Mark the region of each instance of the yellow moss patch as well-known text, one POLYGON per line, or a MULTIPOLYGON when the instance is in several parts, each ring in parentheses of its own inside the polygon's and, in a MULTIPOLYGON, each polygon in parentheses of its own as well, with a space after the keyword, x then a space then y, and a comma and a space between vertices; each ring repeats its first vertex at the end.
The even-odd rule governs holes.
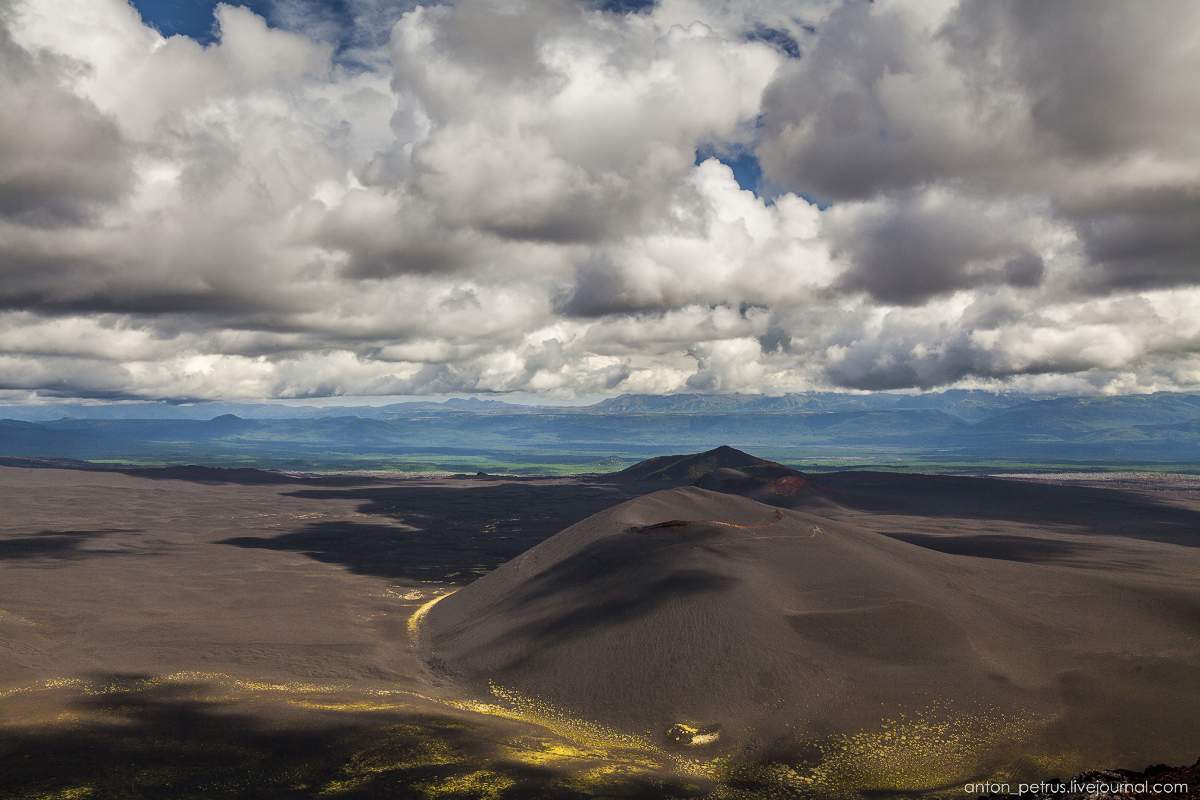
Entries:
POLYGON ((452 799, 473 800, 498 800, 516 783, 511 778, 490 770, 481 770, 467 774, 456 776, 435 782, 422 784, 414 787, 430 800, 452 799))
POLYGON ((289 705, 296 707, 314 710, 349 713, 364 712, 381 712, 402 710, 408 708, 407 704, 363 701, 318 701, 299 699, 287 700, 289 705))
POLYGON ((389 729, 377 746, 354 754, 342 767, 343 777, 326 784, 321 790, 321 795, 335 795, 355 790, 381 775, 401 772, 421 767, 455 764, 462 761, 461 755, 449 744, 419 725, 399 725, 389 729))
POLYGON ((525 764, 537 766, 567 760, 581 760, 604 759, 605 753, 596 751, 583 749, 561 741, 531 737, 524 737, 503 745, 502 754, 515 761, 525 764))
POLYGON ((978 772, 998 748, 1009 742, 1026 740, 1038 722, 1032 714, 1006 714, 996 710, 948 716, 934 709, 911 717, 902 716, 882 722, 880 728, 832 737, 819 745, 822 756, 816 765, 808 769, 776 768, 776 775, 790 785, 807 788, 831 795, 851 794, 864 791, 903 792, 927 791, 960 783, 978 772))
POLYGON ((38 796, 38 800, 86 800, 95 796, 95 789, 90 786, 79 786, 64 789, 38 796))

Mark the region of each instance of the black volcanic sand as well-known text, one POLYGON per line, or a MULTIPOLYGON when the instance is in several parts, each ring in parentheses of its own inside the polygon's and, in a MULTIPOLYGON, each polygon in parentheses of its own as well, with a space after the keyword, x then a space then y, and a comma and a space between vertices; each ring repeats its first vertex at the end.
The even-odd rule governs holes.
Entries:
POLYGON ((662 456, 643 461, 610 476, 616 483, 641 488, 638 494, 664 486, 690 485, 718 492, 746 497, 779 507, 814 509, 831 507, 835 504, 822 492, 816 490, 810 477, 788 466, 758 458, 726 445, 700 454, 662 456))
POLYGON ((1124 482, 1119 488, 925 479, 871 475, 804 476, 703 454, 704 469, 682 461, 684 478, 762 498, 782 509, 700 489, 671 490, 617 505, 677 479, 301 478, 253 472, 192 469, 113 471, 0 468, 0 798, 402 797, 406 798, 791 797, 952 783, 967 771, 993 776, 1017 754, 1017 767, 1042 775, 1065 775, 1086 768, 1193 762, 1197 745, 1197 536, 1200 505, 1195 488, 1124 482))
POLYGON ((536 712, 483 707, 434 679, 414 652, 408 623, 413 612, 440 592, 511 557, 570 523, 628 496, 613 487, 572 480, 527 481, 428 479, 334 485, 327 481, 272 480, 262 474, 190 469, 136 476, 114 472, 0 468, 0 798, 83 798, 472 797, 693 797, 709 782, 662 771, 662 759, 592 731, 581 732, 541 718, 536 712))
POLYGON ((583 716, 698 752, 793 758, 798 770, 784 784, 830 790, 906 791, 950 788, 983 774, 1065 774, 1092 766, 1191 763, 1200 749, 1200 523, 1194 495, 1166 503, 1134 493, 991 480, 845 474, 812 481, 840 506, 811 511, 786 510, 694 487, 659 491, 598 514, 564 531, 438 604, 429 614, 431 659, 457 681, 507 686, 583 716))

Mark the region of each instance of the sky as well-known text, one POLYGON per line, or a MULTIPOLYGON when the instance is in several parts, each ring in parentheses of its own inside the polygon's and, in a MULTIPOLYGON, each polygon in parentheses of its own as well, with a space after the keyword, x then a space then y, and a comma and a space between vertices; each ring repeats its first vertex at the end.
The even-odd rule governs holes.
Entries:
POLYGON ((173 0, 0 0, 0 401, 57 398, 222 400, 514 393, 563 401, 624 393, 983 389, 1079 395, 1200 389, 1200 3, 1162 0, 1149 15, 1138 4, 1108 0, 941 0, 853 2, 779 0, 541 1, 261 0, 239 5, 173 0))
MULTIPOLYGON (((143 22, 165 36, 180 35, 186 36, 204 44, 210 44, 218 40, 219 29, 216 23, 215 12, 218 2, 205 0, 138 0, 131 4, 138 12, 143 22)), ((275 25, 280 23, 273 13, 274 9, 270 2, 236 3, 270 19, 275 25)))

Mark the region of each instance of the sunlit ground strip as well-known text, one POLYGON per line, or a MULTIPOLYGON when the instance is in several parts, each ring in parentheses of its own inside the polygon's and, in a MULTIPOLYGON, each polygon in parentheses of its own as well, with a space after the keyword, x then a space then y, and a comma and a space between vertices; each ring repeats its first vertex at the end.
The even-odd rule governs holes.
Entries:
MULTIPOLYGON (((101 684, 74 678, 58 678, 3 691, 0 699, 47 690, 75 689, 88 696, 134 693, 166 685, 208 684, 254 695, 278 695, 290 705, 329 712, 360 713, 412 710, 414 701, 523 724, 546 731, 550 736, 525 735, 495 740, 496 752, 486 761, 562 768, 569 785, 580 791, 632 776, 669 773, 710 786, 712 798, 789 797, 811 793, 829 797, 852 797, 864 792, 924 792, 951 786, 978 775, 990 753, 1006 743, 1028 741, 1044 721, 1030 713, 1001 713, 991 708, 965 714, 934 706, 918 714, 882 720, 878 727, 807 743, 820 756, 805 764, 755 764, 728 757, 705 758, 671 751, 655 743, 648 735, 629 733, 572 714, 539 699, 494 684, 491 689, 496 702, 437 697, 400 689, 357 690, 349 700, 329 696, 351 692, 348 686, 242 680, 223 673, 179 672, 159 677, 101 684), (754 790, 733 788, 751 784, 754 790)), ((322 794, 341 795, 377 775, 421 766, 467 762, 447 744, 413 726, 395 728, 410 739, 422 739, 419 748, 408 744, 400 757, 382 744, 379 752, 358 754, 344 766, 345 778, 323 787, 322 794)), ((456 796, 501 797, 511 781, 498 771, 476 770, 421 789, 425 797, 456 796)), ((1045 756, 1046 765, 1066 766, 1065 757, 1045 756)))
POLYGON ((814 793, 830 797, 852 797, 864 792, 927 792, 955 786, 977 773, 991 753, 1005 744, 1028 740, 1045 720, 1031 713, 1005 713, 995 709, 981 709, 967 715, 934 706, 914 715, 884 719, 876 729, 831 737, 811 744, 820 755, 813 764, 751 764, 727 757, 699 758, 668 751, 645 736, 625 733, 570 714, 548 703, 493 684, 492 693, 500 703, 448 700, 443 702, 457 709, 536 725, 582 748, 588 755, 618 762, 627 774, 665 769, 713 783, 713 797, 783 797, 814 793), (755 783, 757 788, 744 795, 730 784, 755 783))
MULTIPOLYGON (((700 764, 677 758, 654 745, 648 738, 626 733, 561 712, 550 705, 497 686, 492 689, 499 703, 443 698, 397 689, 360 690, 350 699, 337 698, 349 690, 344 686, 242 680, 223 673, 180 672, 155 678, 102 684, 78 679, 53 679, 8 692, 12 694, 71 688, 87 696, 134 694, 157 687, 203 683, 216 690, 237 690, 248 695, 276 696, 293 707, 343 713, 414 711, 414 702, 431 704, 461 712, 511 721, 546 731, 549 736, 525 735, 495 740, 497 763, 513 763, 546 768, 561 768, 567 787, 584 793, 630 777, 681 772, 709 777, 700 764)), ((454 757, 429 734, 422 749, 398 760, 392 752, 374 759, 354 759, 345 767, 346 777, 323 787, 322 794, 333 796, 351 791, 380 774, 429 765, 459 763, 462 757, 454 757)), ((497 773, 472 777, 485 797, 501 791, 506 779, 497 773)), ((442 797, 437 786, 429 785, 426 797, 442 797)), ((446 796, 455 796, 450 789, 460 777, 445 785, 446 796)))
POLYGON ((347 691, 348 685, 324 685, 301 682, 270 682, 240 679, 225 673, 218 673, 194 671, 181 671, 160 676, 99 683, 78 678, 53 678, 27 685, 0 690, 0 700, 16 696, 72 688, 77 689, 86 696, 98 696, 134 693, 162 686, 175 686, 196 683, 209 684, 254 693, 273 694, 326 694, 347 691))
POLYGON ((425 618, 436 604, 455 593, 456 590, 449 590, 432 598, 414 610, 407 622, 407 629, 410 640, 414 645, 419 643, 420 638, 421 626, 425 618))
POLYGON ((777 509, 769 520, 760 523, 752 524, 742 524, 716 520, 703 521, 709 524, 737 529, 748 530, 752 530, 766 528, 771 526, 783 519, 783 513, 777 509))
POLYGON ((662 769, 676 760, 643 735, 626 733, 563 711, 550 704, 492 683, 491 692, 500 703, 487 703, 470 700, 447 700, 443 702, 454 708, 478 714, 520 722, 544 729, 572 743, 588 754, 608 760, 616 760, 625 765, 645 771, 662 769))

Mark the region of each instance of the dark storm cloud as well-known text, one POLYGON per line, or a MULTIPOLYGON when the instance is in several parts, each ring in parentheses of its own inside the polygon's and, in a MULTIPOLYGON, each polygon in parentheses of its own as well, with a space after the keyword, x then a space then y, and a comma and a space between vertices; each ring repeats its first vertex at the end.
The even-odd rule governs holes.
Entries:
POLYGON ((1063 161, 1082 168, 1100 160, 1147 153, 1194 159, 1199 142, 1200 100, 1193 77, 1200 65, 1200 46, 1180 35, 1200 22, 1200 8, 1188 1, 1158 3, 1152 15, 1138 5, 1111 0, 1044 3, 1031 0, 999 3, 966 0, 938 27, 907 12, 900 3, 848 3, 837 10, 823 26, 811 54, 781 70, 765 98, 763 160, 777 180, 802 191, 833 199, 853 199, 944 180, 986 183, 988 189, 1009 191, 1023 180, 1044 187, 1037 175, 1063 161))
POLYGON ((956 326, 954 330, 941 330, 937 347, 925 347, 931 332, 927 325, 915 324, 898 317, 884 322, 884 335, 869 341, 856 342, 846 350, 844 356, 830 365, 829 374, 838 385, 856 389, 877 391, 910 388, 930 389, 951 384, 964 378, 1005 380, 1018 376, 1026 377, 1087 372, 1105 365, 1101 359, 1077 346, 1079 339, 1058 337, 1060 342, 1045 347, 1034 357, 1016 360, 1006 352, 986 347, 968 325, 956 326))
POLYGON ((633 292, 618 266, 605 254, 593 253, 582 259, 576 267, 574 279, 569 287, 562 291, 556 304, 557 311, 567 316, 583 318, 597 318, 615 314, 631 314, 659 309, 663 306, 661 298, 640 296, 633 292))
POLYGON ((300 306, 295 287, 264 285, 241 267, 249 261, 266 256, 245 240, 201 227, 187 242, 162 241, 151 231, 144 233, 136 248, 116 237, 66 228, 49 232, 36 227, 0 226, 0 275, 0 309, 35 309, 44 314, 99 313, 160 314, 192 313, 227 319, 252 314, 297 310, 300 306), (167 257, 155 256, 165 250, 171 251, 167 257))
POLYGON ((834 256, 849 264, 838 284, 845 291, 863 291, 883 302, 901 305, 919 305, 932 297, 965 288, 999 284, 1028 287, 1039 284, 1045 268, 1039 256, 1024 249, 1028 246, 1020 237, 1020 221, 1012 214, 958 201, 937 200, 929 202, 909 197, 898 202, 870 204, 857 210, 827 214, 828 234, 834 256))
POLYGON ((1045 274, 1045 264, 1042 258, 1034 253, 1024 253, 1007 261, 1003 267, 1003 281, 1012 287, 1031 288, 1040 284, 1045 274))
POLYGON ((85 67, 49 53, 33 53, 14 42, 8 27, 9 12, 0 11, 0 105, 4 110, 0 117, 0 218, 38 226, 54 226, 82 222, 125 195, 133 178, 128 162, 129 152, 116 126, 92 105, 64 88, 63 83, 85 67))
POLYGON ((1127 192, 1116 192, 1097 197, 1071 200, 1060 204, 1060 212, 1075 225, 1092 265, 1082 283, 1090 290, 1125 290, 1167 287, 1200 283, 1200 186, 1183 188, 1166 187, 1127 192))
POLYGON ((1114 0, 1067 0, 1051 3, 1023 0, 1001 3, 967 0, 950 19, 943 34, 953 46, 956 63, 976 81, 1008 81, 1018 86, 1030 100, 1028 107, 1033 131, 1045 140, 1043 144, 1069 158, 1088 159, 1121 156, 1133 151, 1193 149, 1200 141, 1195 125, 1200 115, 1200 100, 1195 89, 1195 71, 1200 65, 1200 46, 1186 34, 1200 24, 1200 8, 1189 0, 1166 0, 1156 3, 1151 14, 1146 6, 1114 0))
POLYGON ((922 69, 925 44, 906 17, 892 8, 849 2, 837 9, 821 27, 821 33, 803 59, 792 61, 779 72, 764 98, 764 138, 757 154, 770 178, 779 185, 827 200, 862 199, 886 190, 906 188, 951 174, 959 157, 955 149, 908 129, 902 120, 894 119, 891 105, 878 89, 888 76, 910 74, 922 69))
POLYGON ((311 219, 311 230, 307 235, 307 240, 346 257, 345 274, 354 278, 378 279, 396 275, 445 273, 468 266, 478 257, 481 237, 469 231, 447 231, 432 214, 429 209, 402 196, 377 192, 358 191, 350 193, 334 208, 313 204, 303 210, 303 216, 311 219))
POLYGON ((1087 191, 1051 191, 1064 217, 1075 226, 1094 269, 1084 283, 1090 288, 1121 290, 1194 284, 1200 281, 1200 107, 1195 75, 1200 74, 1200 43, 1182 33, 1200 26, 1200 7, 1190 1, 1155 4, 1154 12, 1123 2, 992 3, 966 2, 946 32, 965 58, 978 60, 980 48, 1006 62, 1009 76, 1029 98, 1030 127, 1050 159, 1063 160, 1067 168, 1092 166, 1120 173, 1121 162, 1140 162, 1129 178, 1087 191))
MULTIPOLYGON (((764 138, 758 152, 769 179, 784 187, 833 201, 887 198, 900 205, 931 186, 996 203, 1038 196, 1075 230, 1089 263, 1087 278, 1076 283, 1090 291, 1196 285, 1200 213, 1200 99, 1194 75, 1200 74, 1200 43, 1183 33, 1200 27, 1200 6, 1190 2, 1157 3, 1152 14, 1143 6, 1121 2, 986 2, 966 0, 943 21, 930 21, 900 3, 846 4, 830 16, 810 54, 780 71, 765 100, 764 138)), ((960 268, 966 251, 960 234, 936 240, 900 223, 889 230, 864 229, 872 252, 896 251, 895 262, 860 257, 844 283, 901 302, 918 301, 943 287, 960 288, 992 279, 960 268), (914 248, 926 254, 924 267, 913 268, 914 248)), ((1026 260, 1015 262, 1012 283, 1034 285, 1043 273, 1026 260)), ((960 213, 956 225, 972 226, 960 213)))

